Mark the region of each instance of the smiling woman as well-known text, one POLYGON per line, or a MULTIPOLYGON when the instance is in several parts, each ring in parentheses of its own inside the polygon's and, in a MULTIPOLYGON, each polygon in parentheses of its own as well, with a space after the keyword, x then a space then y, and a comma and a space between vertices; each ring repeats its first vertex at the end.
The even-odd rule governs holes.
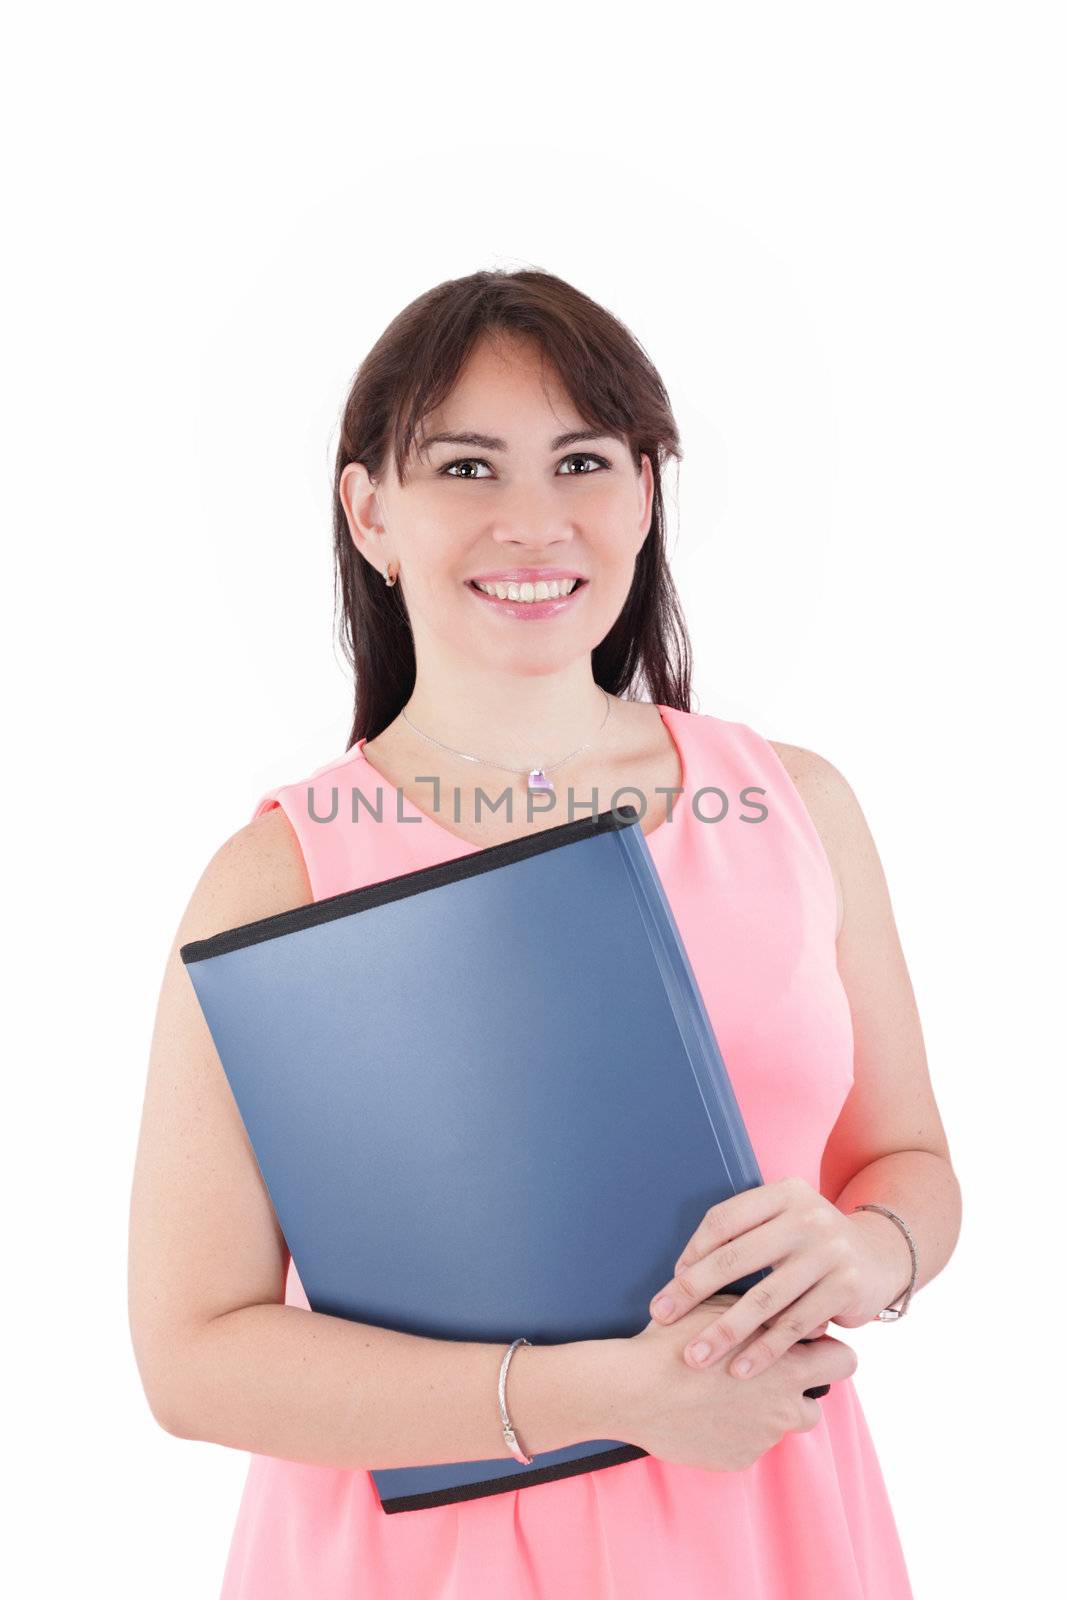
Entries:
MULTIPOLYGON (((457 704, 479 705, 501 728, 493 751, 507 766, 509 749, 541 741, 570 750, 598 720, 596 684, 616 696, 640 679, 653 702, 689 703, 689 640, 666 559, 662 471, 682 451, 664 384, 635 339, 609 312, 550 273, 476 273, 430 290, 396 318, 361 365, 344 408, 335 474, 334 541, 343 609, 341 640, 358 682, 350 741, 383 734, 405 703, 422 727, 455 728, 457 704), (474 591, 471 578, 535 584, 561 574, 582 580, 569 599, 512 594, 490 600, 474 591), (377 578, 394 565, 398 582, 384 596, 377 578), (516 633, 515 621, 540 625, 516 633), (424 659, 415 672, 416 639, 424 659)), ((401 760, 384 742, 368 752, 401 760)))
MULTIPOLYGON (((250 820, 209 862, 176 935, 160 997, 131 1213, 130 1326, 152 1411, 169 1431, 252 1454, 222 1600, 373 1595, 379 1600, 492 1600, 531 1593, 597 1599, 908 1600, 908 1576, 885 1486, 854 1383, 855 1353, 824 1330, 869 1320, 905 1287, 900 1235, 888 1218, 852 1208, 887 1197, 909 1216, 926 1282, 952 1249, 955 1195, 905 971, 875 853, 848 785, 822 758, 690 708, 689 640, 665 556, 661 471, 682 453, 665 386, 638 342, 611 313, 555 276, 487 271, 438 285, 399 314, 361 364, 344 407, 334 475, 334 535, 344 646, 355 675, 354 715, 345 753, 261 797, 250 820), (261 917, 408 873, 618 802, 633 803, 704 998, 765 1180, 671 1242, 673 1312, 623 1336, 552 1345, 517 1327, 500 1343, 435 1340, 311 1310, 178 955, 180 946, 261 917), (638 1459, 393 1516, 382 1513, 370 1469, 537 1455, 598 1438, 638 1446, 638 1459), (388 795, 431 781, 456 796, 450 820, 337 806, 338 788, 364 791, 376 776, 388 795), (475 798, 488 774, 504 779, 505 818, 482 822, 475 798), (725 1365, 745 1352, 759 1369, 743 1380, 725 1365), (743 1297, 717 1291, 767 1267, 743 1297), (708 793, 746 808, 700 809, 708 793), (704 1366, 692 1354, 699 1342, 719 1347, 704 1366), (552 777, 566 768, 567 809, 552 777)), ((427 1173, 425 1193, 396 1197, 406 1215, 449 1204, 427 1173)), ((519 972, 501 1001, 521 1028, 525 973, 519 972)), ((352 1040, 351 1071, 401 1073, 403 1063, 366 1061, 352 1040)), ((384 1002, 405 1005, 403 963, 384 1002)))

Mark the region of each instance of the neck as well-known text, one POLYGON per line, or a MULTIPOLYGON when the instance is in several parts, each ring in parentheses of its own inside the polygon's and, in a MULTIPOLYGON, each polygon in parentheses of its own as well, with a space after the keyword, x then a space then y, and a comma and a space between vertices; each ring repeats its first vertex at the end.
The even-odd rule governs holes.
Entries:
POLYGON ((586 663, 581 680, 573 674, 537 678, 479 677, 469 688, 444 692, 418 679, 404 710, 413 728, 400 719, 400 726, 415 742, 422 743, 416 730, 458 751, 489 761, 516 767, 550 764, 597 737, 609 710, 608 696, 594 681, 586 663))

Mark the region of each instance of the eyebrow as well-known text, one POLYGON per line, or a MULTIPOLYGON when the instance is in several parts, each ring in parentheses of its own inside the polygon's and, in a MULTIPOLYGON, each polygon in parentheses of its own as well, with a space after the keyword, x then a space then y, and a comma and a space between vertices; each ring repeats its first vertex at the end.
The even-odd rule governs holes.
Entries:
MULTIPOLYGON (((420 454, 428 451, 431 446, 440 443, 470 446, 481 449, 508 452, 507 442, 499 437, 468 431, 458 432, 439 432, 420 442, 420 454)), ((549 452, 554 452, 574 443, 602 440, 614 440, 620 443, 625 443, 622 436, 596 429, 568 431, 555 437, 549 444, 549 452)))

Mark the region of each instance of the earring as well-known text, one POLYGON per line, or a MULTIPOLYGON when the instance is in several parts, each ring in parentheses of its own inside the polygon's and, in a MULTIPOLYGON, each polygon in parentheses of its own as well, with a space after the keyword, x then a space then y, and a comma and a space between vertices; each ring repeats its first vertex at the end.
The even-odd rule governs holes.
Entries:
POLYGON ((386 585, 391 587, 396 584, 398 573, 393 570, 395 564, 391 562, 387 564, 386 572, 384 575, 386 585))

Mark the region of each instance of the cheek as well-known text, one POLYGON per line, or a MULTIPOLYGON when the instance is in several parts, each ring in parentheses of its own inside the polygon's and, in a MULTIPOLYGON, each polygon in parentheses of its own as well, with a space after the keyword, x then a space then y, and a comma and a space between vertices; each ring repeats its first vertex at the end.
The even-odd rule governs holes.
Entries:
POLYGON ((598 613, 610 613, 613 620, 622 609, 633 585, 636 561, 642 542, 636 533, 631 539, 622 538, 616 529, 613 539, 602 541, 594 550, 592 557, 593 580, 588 598, 593 604, 590 609, 596 609, 598 613))
POLYGON ((456 485, 447 493, 443 487, 420 490, 405 508, 403 528, 404 541, 428 564, 442 564, 451 556, 460 556, 480 538, 483 530, 483 512, 472 493, 464 493, 464 486, 456 485))
POLYGON ((640 504, 630 493, 615 493, 598 496, 595 505, 590 495, 585 517, 578 524, 592 552, 597 569, 601 568, 612 582, 628 588, 638 554, 647 535, 642 532, 640 504))
POLYGON ((409 575, 409 589, 416 588, 425 606, 446 605, 457 596, 462 600, 463 580, 474 568, 479 550, 484 551, 485 543, 471 517, 465 516, 445 500, 436 516, 432 506, 423 506, 418 519, 405 527, 400 558, 409 575))

